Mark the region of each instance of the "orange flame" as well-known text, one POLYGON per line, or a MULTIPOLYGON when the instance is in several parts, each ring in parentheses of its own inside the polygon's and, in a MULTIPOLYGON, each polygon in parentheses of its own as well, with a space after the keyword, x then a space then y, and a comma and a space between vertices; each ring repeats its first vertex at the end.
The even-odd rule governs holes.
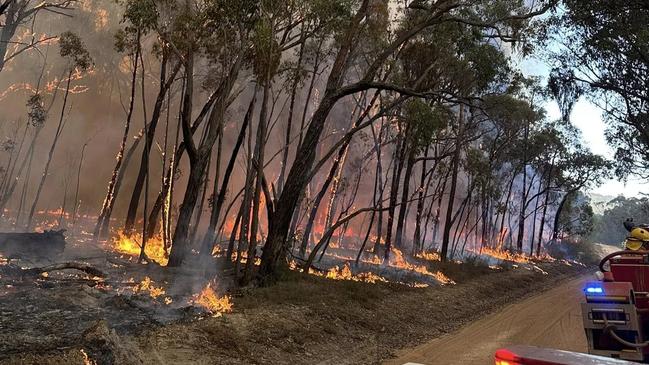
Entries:
POLYGON ((475 253, 488 256, 498 259, 506 261, 511 261, 519 263, 527 263, 531 260, 529 258, 519 253, 513 253, 505 250, 499 249, 495 249, 488 247, 484 247, 480 250, 470 250, 475 253))
POLYGON ((229 296, 219 297, 209 283, 200 293, 194 296, 193 303, 202 307, 215 316, 219 316, 224 313, 228 313, 232 311, 233 305, 229 296))
MULTIPOLYGON (((142 234, 134 234, 128 235, 123 231, 118 231, 117 236, 113 238, 113 247, 117 252, 135 257, 139 256, 141 250, 141 246, 139 242, 142 242, 142 234)), ((166 265, 168 258, 164 246, 163 240, 158 236, 156 236, 147 240, 145 251, 146 255, 151 259, 162 265, 166 265)))
POLYGON ((156 298, 160 296, 165 294, 165 290, 161 287, 155 287, 152 280, 147 276, 134 288, 134 292, 147 292, 152 298, 156 298))
POLYGON ((448 284, 455 284, 455 282, 449 278, 444 274, 440 270, 434 273, 429 271, 425 266, 421 265, 417 265, 409 263, 404 257, 402 252, 396 248, 392 248, 392 253, 390 265, 391 266, 408 270, 416 272, 420 274, 428 276, 433 277, 443 285, 448 284))

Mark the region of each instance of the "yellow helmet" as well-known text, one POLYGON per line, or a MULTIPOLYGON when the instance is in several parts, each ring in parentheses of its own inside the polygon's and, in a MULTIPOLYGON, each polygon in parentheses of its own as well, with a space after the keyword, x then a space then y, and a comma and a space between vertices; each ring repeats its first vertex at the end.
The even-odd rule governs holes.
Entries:
POLYGON ((644 243, 649 241, 649 230, 644 228, 638 227, 631 230, 629 237, 627 237, 626 242, 626 247, 631 250, 637 250, 641 249, 644 243))

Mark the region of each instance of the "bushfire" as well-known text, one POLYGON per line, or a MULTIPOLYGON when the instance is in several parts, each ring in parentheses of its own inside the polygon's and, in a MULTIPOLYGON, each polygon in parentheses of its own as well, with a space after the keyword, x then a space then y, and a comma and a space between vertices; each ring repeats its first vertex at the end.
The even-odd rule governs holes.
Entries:
MULTIPOLYGON (((139 257, 141 250, 142 234, 126 234, 123 230, 119 230, 112 240, 112 246, 116 252, 134 257, 139 257)), ((145 253, 148 258, 162 265, 166 265, 168 260, 168 256, 165 250, 163 241, 161 237, 157 236, 147 239, 145 250, 145 253)))
POLYGON ((230 297, 226 295, 219 297, 214 289, 213 289, 211 284, 207 284, 204 288, 200 293, 196 294, 193 298, 193 303, 202 307, 214 316, 219 316, 224 313, 228 313, 232 311, 233 305, 230 297))

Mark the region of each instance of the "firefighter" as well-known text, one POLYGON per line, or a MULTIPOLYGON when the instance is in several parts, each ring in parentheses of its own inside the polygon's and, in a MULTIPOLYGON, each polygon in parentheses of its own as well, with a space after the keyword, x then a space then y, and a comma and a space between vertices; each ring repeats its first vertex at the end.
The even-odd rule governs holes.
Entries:
POLYGON ((636 227, 631 230, 629 235, 626 239, 625 243, 626 249, 635 251, 640 250, 649 250, 649 228, 645 227, 636 227))

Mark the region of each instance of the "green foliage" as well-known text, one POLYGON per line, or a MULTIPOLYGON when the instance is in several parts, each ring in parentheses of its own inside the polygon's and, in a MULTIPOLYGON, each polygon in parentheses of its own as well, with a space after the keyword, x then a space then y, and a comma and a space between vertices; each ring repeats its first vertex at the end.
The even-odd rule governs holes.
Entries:
POLYGON ((260 84, 267 84, 273 78, 277 71, 280 64, 281 52, 273 27, 268 19, 262 18, 256 24, 252 38, 253 50, 253 70, 260 84))
POLYGON ((623 242, 628 233, 623 226, 623 222, 629 218, 633 218, 635 222, 642 224, 649 223, 649 199, 645 197, 639 198, 627 198, 623 196, 619 196, 605 203, 603 212, 595 216, 595 220, 594 229, 590 238, 594 242, 599 242, 614 245, 618 245, 623 242))
POLYGON ((635 0, 620 0, 616 1, 598 0, 587 1, 563 0, 565 10, 553 18, 544 37, 559 44, 558 51, 552 57, 556 66, 551 79, 550 87, 557 98, 565 117, 578 98, 585 94, 606 111, 604 117, 609 127, 607 137, 616 150, 616 172, 622 177, 631 174, 645 176, 649 175, 647 150, 649 146, 647 135, 649 120, 649 90, 646 86, 649 82, 649 31, 647 27, 649 20, 649 6, 646 2, 635 0))
POLYGON ((573 239, 577 237, 583 238, 588 236, 592 232, 594 224, 594 215, 592 207, 590 203, 590 199, 579 191, 578 193, 569 195, 559 218, 559 230, 564 233, 564 235, 573 239))
POLYGON ((141 37, 147 34, 151 31, 157 28, 159 13, 155 1, 151 0, 127 0, 122 3, 125 9, 122 21, 125 25, 123 29, 118 30, 115 36, 115 49, 121 53, 126 53, 130 55, 134 55, 140 46, 140 41, 141 37))
POLYGON ((128 23, 126 28, 128 32, 135 32, 139 30, 145 34, 150 31, 156 29, 159 15, 155 0, 127 0, 125 3, 125 11, 123 21, 128 23))
POLYGON ((43 126, 47 117, 47 112, 43 105, 42 96, 39 94, 35 94, 29 97, 27 102, 28 114, 28 119, 30 124, 34 127, 38 128, 43 126))
POLYGON ((405 121, 408 125, 409 130, 408 135, 410 147, 416 154, 420 152, 432 143, 435 136, 441 129, 445 128, 449 121, 452 117, 452 113, 448 110, 441 106, 437 106, 432 108, 426 103, 419 99, 413 99, 406 103, 404 107, 404 117, 405 121))
POLYGON ((82 71, 87 70, 93 66, 93 61, 89 53, 86 49, 85 46, 79 36, 72 32, 68 31, 61 34, 59 39, 60 53, 61 56, 68 59, 71 63, 70 68, 76 68, 82 71))

